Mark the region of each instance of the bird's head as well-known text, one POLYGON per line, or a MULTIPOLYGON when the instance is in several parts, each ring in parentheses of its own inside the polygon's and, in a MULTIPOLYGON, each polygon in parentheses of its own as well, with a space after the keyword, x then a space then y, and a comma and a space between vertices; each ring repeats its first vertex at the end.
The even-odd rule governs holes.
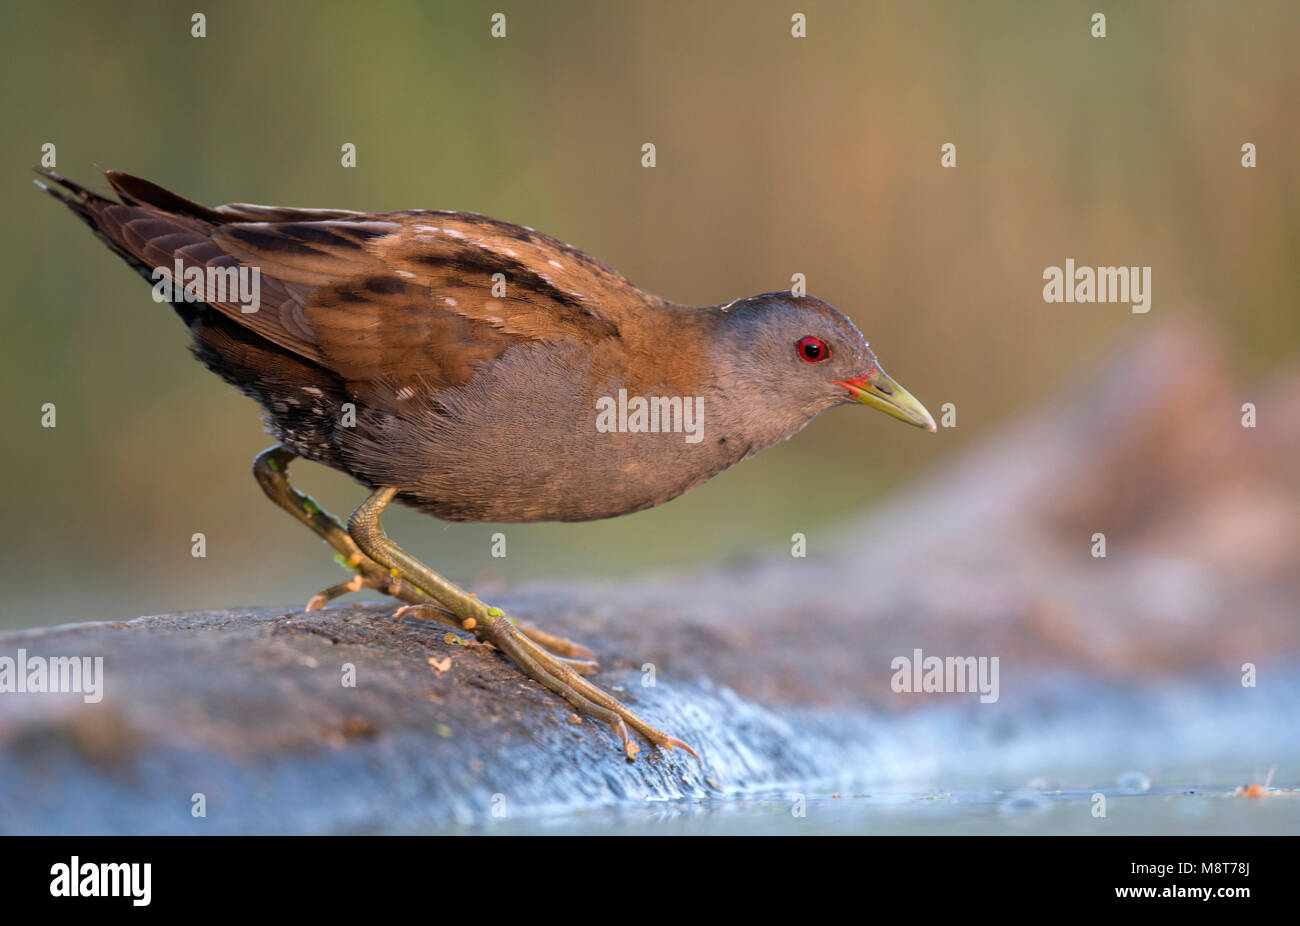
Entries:
POLYGON ((759 295, 736 301, 718 309, 715 369, 726 370, 725 378, 751 394, 764 397, 761 406, 767 413, 801 418, 795 429, 821 412, 838 405, 855 402, 870 406, 912 425, 935 431, 935 421, 923 405, 883 371, 863 336, 852 322, 835 308, 815 298, 782 292, 759 295))

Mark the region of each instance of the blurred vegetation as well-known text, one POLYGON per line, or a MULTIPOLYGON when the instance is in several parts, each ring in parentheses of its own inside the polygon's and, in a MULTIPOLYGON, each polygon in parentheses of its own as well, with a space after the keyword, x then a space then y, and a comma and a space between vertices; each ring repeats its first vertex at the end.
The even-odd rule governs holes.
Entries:
MULTIPOLYGON (((838 409, 798 436, 661 509, 598 524, 510 526, 508 559, 489 558, 490 525, 446 525, 405 511, 391 517, 390 532, 433 565, 466 582, 487 567, 511 582, 542 576, 603 576, 732 556, 806 532, 814 556, 825 526, 856 511, 1080 376, 1108 350, 1153 325, 1184 319, 1213 323, 1250 374, 1265 375, 1294 356, 1300 339, 1296 307, 1297 179, 1300 6, 1292 2, 1108 4, 1108 38, 1088 36, 1094 4, 952 3, 311 3, 205 2, 208 38, 189 38, 191 6, 163 3, 8 2, 0 10, 4 112, 1 152, 11 220, 0 229, 4 396, 2 626, 245 604, 298 604, 340 575, 321 544, 262 498, 248 471, 253 455, 268 444, 255 407, 189 358, 182 324, 80 224, 29 185, 43 142, 56 143, 59 171, 102 188, 97 168, 128 169, 203 202, 247 201, 379 210, 422 207, 468 209, 534 226, 583 248, 661 296, 702 305, 789 286, 792 272, 856 320, 890 372, 933 409, 956 402, 960 427, 932 437, 863 410, 838 409), (1153 311, 1143 317, 1120 305, 1045 305, 1040 273, 1070 256, 1082 264, 1152 265, 1153 311), (790 38, 791 10, 808 14, 808 39, 790 38), (489 14, 507 12, 508 38, 489 38, 489 14), (939 169, 939 145, 957 143, 958 169, 939 169), (43 402, 57 403, 58 428, 39 428, 43 402), (1242 142, 1258 145, 1259 168, 1240 167, 1242 142), (207 533, 208 558, 190 557, 193 532, 207 533), (340 145, 357 144, 358 167, 340 167, 340 145), (658 167, 640 167, 640 145, 657 144, 658 167)), ((296 479, 341 516, 362 496, 346 477, 300 463, 296 479)))

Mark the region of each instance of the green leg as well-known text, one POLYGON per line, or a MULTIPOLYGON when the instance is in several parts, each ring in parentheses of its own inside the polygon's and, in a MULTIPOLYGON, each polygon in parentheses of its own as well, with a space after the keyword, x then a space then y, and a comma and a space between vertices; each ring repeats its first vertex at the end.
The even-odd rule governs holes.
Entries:
POLYGON ((634 759, 640 748, 629 737, 627 726, 631 727, 653 744, 665 749, 681 748, 698 758, 689 745, 654 728, 614 698, 586 680, 569 664, 570 660, 547 649, 526 634, 498 608, 490 607, 425 566, 386 537, 380 521, 381 513, 397 494, 396 488, 378 488, 354 511, 349 520, 348 532, 361 550, 374 561, 387 567, 407 585, 417 588, 458 619, 463 627, 500 650, 527 675, 565 700, 578 711, 608 724, 619 735, 628 759, 634 759))
POLYGON ((304 524, 337 551, 342 561, 357 572, 352 579, 323 590, 309 601, 306 610, 311 611, 348 592, 371 588, 413 604, 428 604, 428 598, 412 588, 404 586, 399 579, 362 553, 341 523, 317 504, 314 499, 293 487, 288 480, 288 464, 297 457, 294 452, 281 445, 264 450, 254 461, 253 472, 264 493, 274 502, 304 524))
MULTIPOLYGON (((424 620, 435 620, 460 629, 462 622, 423 593, 363 553, 341 522, 322 508, 309 496, 293 487, 288 481, 288 466, 298 455, 281 444, 260 453, 252 466, 254 475, 266 495, 336 550, 346 565, 356 571, 353 577, 319 592, 307 604, 306 611, 319 609, 340 596, 367 588, 376 590, 408 603, 396 615, 403 616, 408 613, 424 620)), ((530 625, 520 623, 519 628, 525 635, 567 663, 575 671, 586 675, 599 669, 591 651, 577 643, 548 633, 530 625)))

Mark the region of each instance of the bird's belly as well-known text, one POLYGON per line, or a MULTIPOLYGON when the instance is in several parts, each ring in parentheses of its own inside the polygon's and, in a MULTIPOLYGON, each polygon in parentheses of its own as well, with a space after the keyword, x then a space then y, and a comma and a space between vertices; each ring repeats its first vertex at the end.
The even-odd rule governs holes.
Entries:
POLYGON ((528 444, 470 460, 458 452, 433 456, 422 480, 403 488, 401 499, 438 517, 450 520, 511 522, 596 520, 639 511, 666 502, 713 476, 732 461, 690 445, 665 446, 670 435, 619 435, 620 439, 601 446, 555 449, 528 444))

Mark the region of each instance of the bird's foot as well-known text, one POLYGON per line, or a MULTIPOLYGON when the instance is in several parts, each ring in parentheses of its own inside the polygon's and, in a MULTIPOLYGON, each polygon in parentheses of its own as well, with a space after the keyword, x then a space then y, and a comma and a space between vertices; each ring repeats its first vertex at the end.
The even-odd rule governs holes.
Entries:
MULTIPOLYGON (((527 623, 507 618, 513 622, 519 631, 580 675, 590 675, 599 672, 600 667, 594 653, 588 648, 566 638, 551 634, 527 623)), ((396 609, 393 616, 398 619, 409 616, 421 620, 434 620, 472 631, 476 623, 475 619, 459 621, 451 611, 436 605, 428 604, 413 605, 409 604, 396 609)))
POLYGON ((589 662, 599 671, 599 665, 595 653, 588 648, 565 637, 552 634, 528 622, 520 620, 514 620, 515 625, 522 634, 545 649, 554 654, 571 660, 589 662))
POLYGON ((648 741, 664 750, 680 748, 699 761, 699 755, 688 744, 659 730, 648 723, 612 696, 580 676, 572 666, 575 660, 550 652, 532 639, 528 633, 498 609, 491 608, 488 617, 473 628, 477 636, 500 650, 525 674, 565 700, 577 711, 608 724, 620 738, 627 760, 634 761, 641 748, 628 734, 629 726, 648 741))
POLYGON ((618 734, 629 761, 641 750, 629 735, 628 726, 661 749, 681 748, 699 760, 698 754, 684 742, 653 727, 620 702, 582 677, 599 669, 595 656, 588 647, 507 616, 499 609, 489 607, 441 577, 387 539, 379 522, 379 514, 397 492, 393 489, 378 489, 353 515, 347 528, 309 497, 289 484, 287 469, 297 454, 279 445, 261 453, 254 464, 254 473, 267 496, 337 550, 339 562, 356 572, 349 580, 332 585, 312 598, 306 610, 315 610, 345 594, 371 588, 408 603, 396 613, 427 619, 472 632, 481 640, 491 644, 514 662, 523 673, 562 698, 578 712, 608 724, 618 734))
MULTIPOLYGON (((395 487, 385 487, 374 490, 349 518, 348 533, 363 553, 401 579, 403 586, 424 594, 434 605, 421 613, 440 620, 455 619, 460 627, 501 651, 526 675, 559 696, 580 713, 607 723, 620 738, 627 758, 633 760, 640 749, 627 732, 629 726, 647 740, 663 749, 683 748, 699 761, 699 755, 685 742, 659 731, 609 694, 587 681, 575 662, 592 663, 590 649, 532 627, 522 628, 499 608, 490 607, 424 565, 388 538, 380 521, 381 512, 398 495, 395 487)), ((427 605, 424 601, 411 604, 427 605)))
POLYGON ((346 581, 335 584, 319 592, 310 599, 305 608, 307 612, 321 609, 331 601, 346 594, 367 589, 372 589, 406 601, 400 580, 366 558, 365 562, 351 567, 357 569, 352 578, 346 581))

